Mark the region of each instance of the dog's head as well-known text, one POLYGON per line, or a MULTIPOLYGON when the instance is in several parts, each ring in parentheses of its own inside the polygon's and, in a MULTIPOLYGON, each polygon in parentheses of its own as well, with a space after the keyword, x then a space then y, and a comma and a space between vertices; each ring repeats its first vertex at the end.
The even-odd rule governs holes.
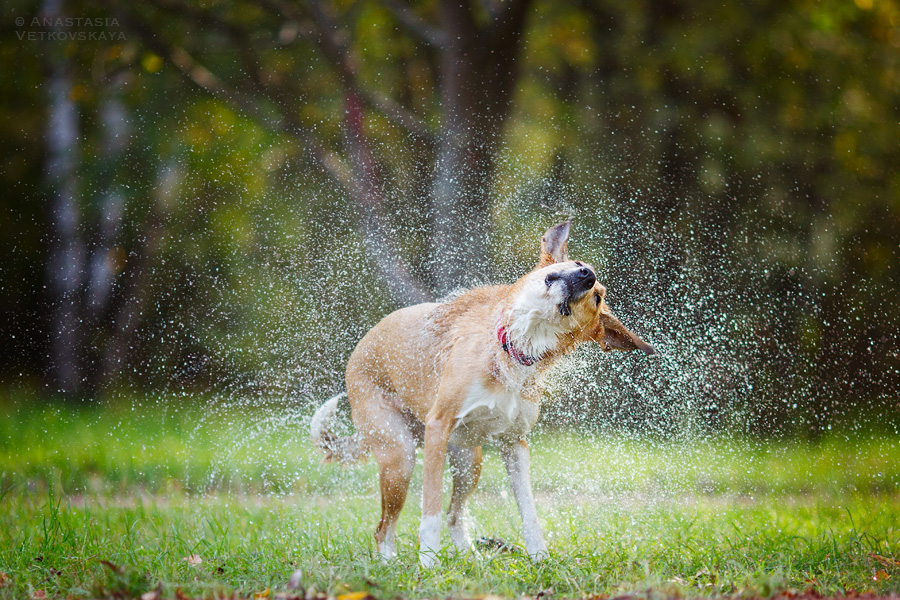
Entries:
POLYGON ((606 288, 598 282, 595 270, 591 265, 578 261, 569 260, 567 246, 571 223, 567 221, 550 228, 541 239, 539 262, 533 271, 526 275, 519 283, 520 288, 514 309, 521 314, 527 311, 558 331, 571 334, 577 342, 592 341, 598 343, 604 351, 615 350, 641 350, 647 354, 655 354, 655 349, 625 327, 611 311, 605 302, 606 288))

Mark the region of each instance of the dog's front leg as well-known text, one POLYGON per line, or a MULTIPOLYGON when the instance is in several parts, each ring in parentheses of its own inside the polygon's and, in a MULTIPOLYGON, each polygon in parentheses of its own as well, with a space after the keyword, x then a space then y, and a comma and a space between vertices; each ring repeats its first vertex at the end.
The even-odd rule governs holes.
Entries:
POLYGON ((419 558, 423 567, 432 567, 436 561, 437 553, 440 549, 442 490, 443 473, 450 435, 452 431, 453 419, 446 416, 435 415, 428 418, 425 425, 422 517, 419 533, 419 558))
POLYGON ((528 553, 533 560, 540 560, 548 556, 547 550, 542 531, 537 515, 530 478, 530 461, 528 447, 524 440, 519 440, 501 445, 501 453, 509 478, 513 493, 517 503, 523 524, 523 533, 528 553))

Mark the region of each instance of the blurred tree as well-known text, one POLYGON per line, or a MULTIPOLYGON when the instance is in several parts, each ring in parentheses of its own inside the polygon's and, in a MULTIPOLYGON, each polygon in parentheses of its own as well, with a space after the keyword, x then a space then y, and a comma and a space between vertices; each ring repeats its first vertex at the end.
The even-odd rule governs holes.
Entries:
MULTIPOLYGON (((900 129, 900 9, 896 2, 745 3, 703 4, 664 0, 623 4, 600 1, 541 7, 543 20, 528 37, 540 46, 528 57, 545 67, 537 77, 542 95, 554 95, 563 109, 560 114, 590 147, 576 173, 599 168, 603 188, 613 200, 613 238, 641 246, 638 251, 620 252, 612 265, 612 279, 628 281, 637 301, 654 295, 653 289, 635 287, 628 275, 647 267, 646 253, 662 251, 651 280, 671 306, 679 306, 685 277, 696 277, 716 291, 719 302, 706 308, 705 315, 745 313, 747 328, 738 333, 760 348, 751 412, 755 430, 805 427, 818 432, 843 414, 851 418, 862 387, 867 399, 896 412, 899 359, 894 332, 900 331, 900 307, 882 294, 900 288, 897 272, 900 231, 900 189, 896 166, 900 161, 900 129), (551 49, 545 40, 562 18, 577 24, 573 41, 551 49), (791 415, 799 397, 803 407, 799 422, 791 415), (739 301, 732 290, 744 290, 739 301)), ((711 388, 712 402, 725 412, 735 396, 711 388)), ((561 149, 575 158, 570 144, 561 149)), ((713 318, 704 327, 716 329, 713 318)))
POLYGON ((503 3, 445 0, 416 7, 397 0, 382 2, 323 3, 318 0, 294 3, 271 0, 260 3, 223 5, 205 10, 173 0, 156 0, 145 5, 116 8, 148 47, 177 67, 190 81, 271 128, 296 137, 317 163, 359 206, 358 226, 370 252, 400 305, 421 301, 489 276, 490 202, 496 157, 517 85, 523 34, 531 0, 513 0, 503 3), (389 216, 392 183, 372 132, 384 118, 412 143, 414 172, 404 176, 418 191, 419 210, 431 219, 421 234, 429 249, 417 268, 411 265, 389 216), (320 82, 301 61, 310 52, 328 67, 327 74, 342 95, 325 101, 343 104, 337 132, 308 117, 306 102, 320 94, 320 82), (279 74, 291 46, 301 41, 307 48, 293 51, 293 71, 307 72, 306 78, 279 74), (365 31, 370 27, 389 36, 398 55, 384 54, 385 48, 365 31), (233 43, 234 56, 223 57, 215 37, 233 43), (168 27, 166 21, 174 17, 198 35, 184 36, 185 27, 168 27), (400 56, 411 56, 411 64, 393 64, 400 56))
MULTIPOLYGON (((87 258, 80 230, 81 217, 78 203, 79 141, 79 120, 73 92, 74 85, 70 58, 65 55, 60 47, 55 47, 46 56, 48 117, 45 136, 47 147, 47 185, 52 196, 49 219, 53 235, 47 270, 48 291, 54 310, 51 319, 51 358, 49 364, 49 378, 61 393, 71 394, 80 390, 82 377, 81 360, 81 292, 87 258)), ((46 0, 41 15, 52 23, 50 32, 59 33, 60 29, 54 24, 66 14, 61 0, 46 0)))
MULTIPOLYGON (((0 51, 12 70, 0 79, 3 205, 3 320, 11 338, 1 351, 9 377, 46 376, 51 390, 93 391, 118 384, 224 386, 264 370, 291 373, 275 383, 292 392, 335 385, 352 344, 373 322, 397 305, 442 295, 458 285, 516 276, 533 257, 533 237, 554 218, 577 215, 577 240, 602 270, 618 310, 635 322, 652 322, 676 361, 671 371, 639 372, 654 395, 683 384, 711 422, 743 402, 757 430, 823 427, 851 402, 893 410, 900 374, 897 241, 900 237, 900 12, 896 0, 695 4, 679 0, 550 2, 545 0, 472 1, 325 0, 196 3, 162 0, 143 3, 13 0, 8 9, 28 24, 3 36, 0 51), (48 33, 30 19, 47 11, 115 19, 127 40, 22 39, 19 33, 48 33), (678 350, 724 341, 740 352, 678 350), (700 368, 705 376, 689 383, 679 377, 700 368)), ((615 420, 664 419, 664 410, 635 395, 617 400, 615 420)))

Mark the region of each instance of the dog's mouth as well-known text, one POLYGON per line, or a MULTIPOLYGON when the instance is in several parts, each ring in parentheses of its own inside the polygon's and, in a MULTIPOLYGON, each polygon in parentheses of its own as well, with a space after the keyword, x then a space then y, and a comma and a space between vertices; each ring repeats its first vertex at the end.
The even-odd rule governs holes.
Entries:
POLYGON ((591 290, 596 282, 596 274, 589 268, 579 264, 576 268, 568 271, 548 274, 545 279, 546 287, 551 288, 554 284, 561 283, 564 287, 563 298, 558 307, 560 314, 564 316, 571 316, 571 303, 579 300, 590 290, 591 290))

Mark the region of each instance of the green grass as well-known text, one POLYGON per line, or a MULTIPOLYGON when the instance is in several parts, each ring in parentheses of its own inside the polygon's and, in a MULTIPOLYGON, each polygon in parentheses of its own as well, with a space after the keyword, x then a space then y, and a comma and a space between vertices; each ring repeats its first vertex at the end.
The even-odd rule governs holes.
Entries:
MULTIPOLYGON (((813 589, 824 594, 870 591, 900 593, 900 528, 900 438, 884 435, 847 437, 835 434, 814 444, 684 436, 677 443, 539 429, 531 439, 535 491, 552 558, 536 565, 521 554, 484 554, 477 558, 446 555, 438 569, 419 571, 415 543, 421 483, 415 479, 400 525, 400 557, 387 565, 374 558, 372 532, 379 516, 374 463, 348 469, 322 464, 306 438, 304 411, 279 405, 225 406, 182 399, 75 408, 6 401, 0 426, 0 598, 136 597, 155 589, 164 597, 299 593, 286 588, 292 573, 299 569, 301 588, 336 595, 364 590, 379 598, 501 595, 515 598, 551 589, 555 598, 654 591, 673 596, 767 596, 780 591, 813 589)), ((488 450, 482 480, 471 504, 474 534, 501 537, 521 545, 518 516, 496 451, 488 450)))

